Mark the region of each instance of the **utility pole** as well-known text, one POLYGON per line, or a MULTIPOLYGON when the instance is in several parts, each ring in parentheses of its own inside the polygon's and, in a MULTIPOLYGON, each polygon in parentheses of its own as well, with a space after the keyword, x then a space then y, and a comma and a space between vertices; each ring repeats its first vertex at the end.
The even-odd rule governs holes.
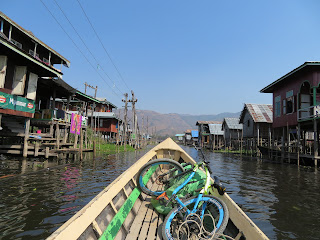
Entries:
POLYGON ((133 122, 133 131, 135 138, 135 149, 137 146, 137 119, 136 114, 135 103, 139 100, 137 99, 136 99, 133 91, 131 89, 132 99, 128 101, 132 103, 132 110, 133 118, 132 116, 133 122))
POLYGON ((145 135, 144 122, 144 114, 142 117, 142 134, 141 132, 142 138, 142 140, 141 143, 142 141, 141 145, 144 146, 145 135))
POLYGON ((126 99, 122 99, 122 102, 125 102, 124 117, 124 145, 126 148, 127 138, 127 111, 128 97, 128 93, 126 93, 124 94, 125 98, 126 99))
POLYGON ((90 85, 85 82, 84 84, 85 86, 85 93, 86 95, 87 87, 89 87, 95 90, 94 98, 96 98, 96 97, 98 86, 94 87, 90 85))

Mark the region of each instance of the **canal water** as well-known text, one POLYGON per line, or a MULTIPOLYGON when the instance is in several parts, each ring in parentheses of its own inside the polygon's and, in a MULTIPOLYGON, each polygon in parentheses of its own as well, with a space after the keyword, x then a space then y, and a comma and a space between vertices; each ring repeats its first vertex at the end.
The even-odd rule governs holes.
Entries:
MULTIPOLYGON (((0 155, 0 239, 43 239, 47 237, 85 205, 103 189, 145 153, 148 149, 142 151, 123 153, 109 156, 103 155, 93 160, 91 155, 87 155, 85 160, 81 162, 73 158, 66 160, 44 162, 36 159, 25 161, 18 159, 7 159, 0 155)), ((270 239, 320 239, 320 176, 316 169, 309 167, 299 167, 295 165, 283 164, 258 159, 218 153, 205 152, 206 157, 209 161, 214 175, 219 177, 226 187, 229 195, 247 214, 270 239)), ((197 151, 193 148, 183 147, 195 160, 200 160, 197 151)))

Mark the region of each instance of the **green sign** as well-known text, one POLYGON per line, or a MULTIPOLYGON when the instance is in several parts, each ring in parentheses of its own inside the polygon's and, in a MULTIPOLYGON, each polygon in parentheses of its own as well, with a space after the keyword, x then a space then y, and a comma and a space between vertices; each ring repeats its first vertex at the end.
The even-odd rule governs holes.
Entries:
POLYGON ((0 108, 4 109, 8 109, 25 112, 32 113, 36 112, 35 111, 35 102, 32 100, 27 99, 16 95, 13 95, 2 92, 0 92, 0 108))
POLYGON ((135 134, 131 134, 131 137, 134 141, 136 139, 136 135, 135 134))

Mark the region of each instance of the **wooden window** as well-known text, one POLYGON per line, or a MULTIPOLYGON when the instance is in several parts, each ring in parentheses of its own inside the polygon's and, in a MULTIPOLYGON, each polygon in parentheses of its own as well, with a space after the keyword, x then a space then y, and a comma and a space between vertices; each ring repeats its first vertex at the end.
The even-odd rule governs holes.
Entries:
POLYGON ((286 99, 283 100, 283 114, 290 114, 294 112, 294 101, 293 90, 286 92, 286 99))
POLYGON ((275 117, 280 117, 281 115, 281 96, 277 96, 275 99, 275 117))
POLYGON ((26 75, 27 67, 25 66, 16 66, 15 69, 14 80, 12 86, 12 94, 17 95, 23 95, 24 93, 25 83, 26 79, 26 75))
POLYGON ((4 88, 5 82, 6 73, 7 67, 7 56, 1 55, 0 58, 0 88, 4 88))
POLYGON ((29 77, 27 93, 27 98, 29 99, 36 100, 36 93, 37 87, 38 75, 30 72, 29 77))

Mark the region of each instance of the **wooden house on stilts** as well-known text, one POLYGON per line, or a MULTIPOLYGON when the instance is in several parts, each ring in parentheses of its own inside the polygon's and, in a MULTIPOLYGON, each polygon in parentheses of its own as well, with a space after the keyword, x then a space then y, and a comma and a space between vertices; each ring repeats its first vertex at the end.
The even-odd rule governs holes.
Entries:
POLYGON ((320 62, 306 62, 299 66, 267 86, 260 91, 263 93, 272 93, 273 95, 273 139, 272 149, 273 156, 277 156, 289 161, 296 161, 299 165, 301 160, 311 163, 317 166, 319 157, 319 141, 320 95, 320 62))
MULTIPOLYGON (((24 29, 0 11, 0 153, 15 154, 26 156, 43 156, 47 158, 51 156, 55 156, 66 151, 71 152, 71 148, 82 151, 85 140, 83 132, 86 132, 87 123, 83 117, 79 114, 71 114, 71 103, 74 99, 77 91, 63 80, 61 70, 62 66, 69 67, 70 63, 67 59, 48 46, 36 37, 31 32, 24 29), (60 64, 60 71, 55 67, 60 64), (75 135, 72 138, 70 132, 75 135)), ((81 114, 85 112, 86 101, 80 101, 79 105, 81 114)))
POLYGON ((225 147, 229 149, 235 150, 239 150, 240 149, 240 145, 242 133, 242 124, 240 123, 238 118, 224 118, 223 122, 222 123, 222 129, 224 132, 225 147))
POLYGON ((223 146, 224 148, 224 132, 222 129, 222 123, 217 123, 213 124, 209 124, 210 137, 210 141, 211 149, 214 150, 220 150, 223 146))
POLYGON ((244 107, 241 113, 239 122, 243 125, 243 148, 246 152, 250 152, 251 154, 255 153, 259 153, 269 147, 270 147, 273 112, 272 105, 270 104, 244 104, 244 107))
POLYGON ((198 141, 198 145, 201 147, 211 149, 210 137, 210 133, 209 124, 216 124, 221 122, 211 121, 197 121, 196 124, 197 127, 198 125, 198 134, 199 132, 198 141))

